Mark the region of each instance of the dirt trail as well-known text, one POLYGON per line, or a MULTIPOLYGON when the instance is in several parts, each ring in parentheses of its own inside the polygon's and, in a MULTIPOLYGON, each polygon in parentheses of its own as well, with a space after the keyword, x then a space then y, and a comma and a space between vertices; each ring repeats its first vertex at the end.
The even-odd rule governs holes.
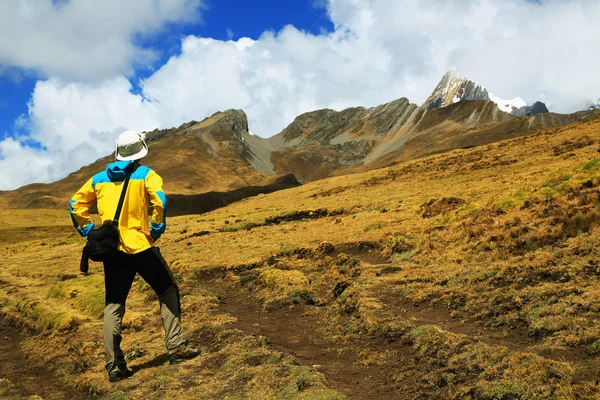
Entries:
POLYGON ((84 400, 92 398, 89 394, 63 385, 59 379, 49 371, 26 357, 20 348, 20 344, 27 335, 21 328, 13 326, 11 322, 0 316, 0 398, 50 400, 84 400))
MULTIPOLYGON (((234 326, 245 333, 267 337, 275 349, 294 355, 300 364, 313 367, 326 376, 329 386, 346 394, 349 399, 373 399, 378 398, 411 399, 417 396, 415 380, 419 378, 419 366, 415 364, 412 347, 396 342, 390 342, 381 338, 365 338, 359 342, 331 344, 325 331, 328 325, 326 308, 308 305, 300 305, 268 312, 263 311, 261 304, 246 288, 213 276, 203 281, 203 286, 224 298, 219 305, 219 312, 224 312, 238 318, 234 326)), ((415 306, 399 295, 393 284, 380 282, 374 292, 388 317, 414 321, 418 325, 435 325, 449 332, 466 335, 470 341, 505 347, 514 352, 531 352, 547 359, 570 362, 575 368, 573 383, 600 379, 597 360, 580 349, 554 350, 543 350, 537 347, 538 341, 528 335, 527 326, 520 326, 512 329, 494 330, 475 323, 466 323, 450 317, 447 311, 436 307, 415 306)), ((363 266, 368 268, 386 263, 377 252, 371 252, 368 246, 337 246, 334 256, 342 252, 359 259, 363 266)))
POLYGON ((268 312, 263 311, 259 302, 243 288, 226 285, 218 280, 203 282, 202 286, 224 297, 219 306, 219 312, 227 312, 238 319, 233 326, 249 334, 266 336, 275 349, 295 356, 300 364, 312 367, 324 374, 330 387, 342 392, 350 399, 366 400, 379 399, 410 399, 415 396, 408 379, 396 379, 408 371, 411 364, 411 349, 398 343, 376 342, 349 343, 344 345, 327 343, 323 333, 323 308, 300 305, 268 312), (387 360, 385 367, 364 358, 374 354, 384 354, 387 360))

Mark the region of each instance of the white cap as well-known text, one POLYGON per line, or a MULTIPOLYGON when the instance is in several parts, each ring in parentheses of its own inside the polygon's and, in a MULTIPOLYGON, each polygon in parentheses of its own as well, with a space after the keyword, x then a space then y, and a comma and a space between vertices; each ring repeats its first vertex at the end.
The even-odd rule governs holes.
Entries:
POLYGON ((140 159, 148 154, 148 148, 145 139, 145 134, 135 131, 125 131, 119 135, 116 141, 116 147, 115 156, 117 160, 128 161, 140 159))

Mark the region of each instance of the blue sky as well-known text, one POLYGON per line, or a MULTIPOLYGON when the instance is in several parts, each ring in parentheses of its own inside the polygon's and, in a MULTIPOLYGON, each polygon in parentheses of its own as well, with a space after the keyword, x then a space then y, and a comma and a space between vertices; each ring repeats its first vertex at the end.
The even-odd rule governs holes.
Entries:
POLYGON ((341 109, 354 106, 373 107, 405 96, 416 105, 422 104, 444 73, 451 69, 483 84, 489 92, 502 99, 520 97, 529 104, 543 100, 551 111, 566 113, 584 109, 600 97, 600 80, 596 71, 600 61, 600 1, 574 0, 199 0, 47 0, 26 1, 0 0, 0 190, 11 189, 33 182, 53 182, 111 152, 118 133, 128 129, 145 131, 176 126, 232 108, 245 110, 251 132, 266 138, 278 133, 302 113, 322 108, 341 109))
MULTIPOLYGON (((133 86, 133 92, 139 92, 138 81, 149 77, 156 67, 162 65, 172 56, 181 53, 181 38, 190 35, 213 38, 221 40, 236 40, 243 36, 257 39, 266 31, 278 31, 290 23, 299 29, 317 34, 333 30, 333 25, 324 7, 319 7, 315 0, 293 0, 289 1, 273 0, 208 0, 200 7, 202 14, 200 20, 189 23, 172 23, 166 26, 157 33, 136 38, 136 41, 145 47, 150 47, 159 50, 159 58, 151 65, 136 68, 134 76, 127 76, 133 86)), ((26 71, 14 66, 0 73, 0 139, 9 136, 14 136, 14 131, 20 128, 14 124, 21 115, 27 114, 27 105, 37 81, 45 78, 44 74, 33 70, 26 71)))
MULTIPOLYGON (((157 64, 162 65, 172 56, 181 53, 180 43, 182 37, 190 35, 213 38, 220 40, 236 40, 242 37, 257 39, 266 31, 279 31, 286 25, 290 24, 302 30, 316 34, 326 31, 333 31, 333 25, 327 14, 327 10, 314 0, 293 0, 289 1, 275 0, 210 0, 205 2, 201 8, 203 10, 201 20, 195 23, 185 24, 172 24, 159 34, 140 41, 146 46, 160 48, 161 56, 157 64)), ((137 77, 146 78, 151 74, 151 70, 143 68, 137 71, 137 77)), ((132 83, 138 81, 133 78, 132 83)))

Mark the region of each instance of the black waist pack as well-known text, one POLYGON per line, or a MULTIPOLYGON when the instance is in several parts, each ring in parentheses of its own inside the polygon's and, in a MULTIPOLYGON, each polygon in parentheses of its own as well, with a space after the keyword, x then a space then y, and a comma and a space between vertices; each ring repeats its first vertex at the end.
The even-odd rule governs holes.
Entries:
POLYGON ((117 253, 117 251, 119 240, 119 233, 116 227, 112 225, 107 225, 90 231, 87 236, 87 256, 93 261, 107 261, 113 259, 117 253))

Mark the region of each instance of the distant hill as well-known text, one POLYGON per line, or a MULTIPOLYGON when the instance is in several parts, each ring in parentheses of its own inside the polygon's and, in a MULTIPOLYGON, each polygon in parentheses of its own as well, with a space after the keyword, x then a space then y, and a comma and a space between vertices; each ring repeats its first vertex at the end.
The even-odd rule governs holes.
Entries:
POLYGON ((580 121, 593 114, 589 110, 567 115, 552 113, 539 114, 528 117, 517 117, 501 111, 496 104, 490 101, 461 101, 442 108, 428 110, 410 103, 406 97, 371 109, 351 108, 338 112, 331 110, 321 110, 301 115, 283 131, 269 140, 275 149, 271 154, 271 160, 278 174, 294 174, 302 183, 329 176, 378 168, 440 152, 486 144, 513 137, 527 135, 537 130, 580 121))
MULTIPOLYGON (((147 134, 149 153, 141 162, 149 166, 163 176, 165 193, 187 195, 215 191, 225 192, 247 186, 268 185, 273 182, 272 169, 263 165, 269 161, 261 159, 264 155, 251 144, 255 138, 264 141, 249 134, 246 114, 240 110, 231 110, 221 113, 217 113, 201 122, 185 124, 176 129, 156 130, 147 134)), ((113 154, 106 156, 58 181, 50 184, 33 184, 0 194, 8 207, 31 208, 67 208, 69 198, 92 176, 103 169, 111 162, 115 160, 113 154)))

